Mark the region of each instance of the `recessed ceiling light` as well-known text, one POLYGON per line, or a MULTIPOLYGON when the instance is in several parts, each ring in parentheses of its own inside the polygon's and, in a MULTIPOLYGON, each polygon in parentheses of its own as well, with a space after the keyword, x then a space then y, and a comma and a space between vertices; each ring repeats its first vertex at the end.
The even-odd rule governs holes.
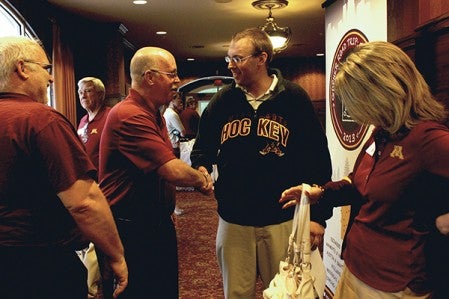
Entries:
POLYGON ((168 33, 165 31, 157 31, 156 34, 159 35, 165 35, 168 33))
POLYGON ((195 59, 193 58, 187 58, 187 61, 195 61, 195 59))
POLYGON ((134 0, 133 3, 137 5, 140 5, 147 4, 147 1, 145 0, 134 0))
POLYGON ((315 55, 319 57, 324 56, 324 53, 318 53, 315 55))

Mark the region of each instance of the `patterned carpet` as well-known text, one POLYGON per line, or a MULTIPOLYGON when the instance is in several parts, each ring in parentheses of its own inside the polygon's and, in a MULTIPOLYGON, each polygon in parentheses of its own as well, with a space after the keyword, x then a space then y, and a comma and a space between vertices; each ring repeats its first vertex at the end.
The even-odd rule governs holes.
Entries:
MULTIPOLYGON (((205 196, 198 192, 186 191, 177 191, 177 198, 178 204, 185 212, 181 215, 176 217, 176 223, 178 238, 179 270, 179 281, 180 299, 219 299, 224 298, 223 293, 221 276, 216 259, 215 252, 215 241, 218 218, 216 211, 216 202, 214 196, 205 196)), ((258 294, 255 299, 261 299, 262 287, 260 281, 258 284, 258 294)))

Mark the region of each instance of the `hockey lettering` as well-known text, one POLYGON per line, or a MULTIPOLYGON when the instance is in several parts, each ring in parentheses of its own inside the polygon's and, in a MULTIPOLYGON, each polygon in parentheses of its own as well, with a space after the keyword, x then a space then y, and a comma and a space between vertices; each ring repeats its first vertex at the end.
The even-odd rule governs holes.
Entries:
POLYGON ((249 134, 251 129, 251 121, 248 117, 240 120, 234 120, 230 123, 226 123, 223 127, 221 137, 221 143, 224 143, 227 139, 232 138, 234 138, 238 136, 245 136, 249 134))
MULTIPOLYGON (((283 125, 276 121, 266 118, 260 118, 258 121, 257 131, 257 135, 273 140, 277 142, 282 146, 286 147, 289 135, 289 130, 283 125)), ((221 143, 223 144, 226 140, 240 136, 246 136, 250 134, 251 130, 251 118, 244 118, 242 119, 237 119, 225 124, 223 127, 221 135, 221 143)))
POLYGON ((257 134, 258 136, 262 136, 276 141, 280 143, 284 148, 287 144, 288 137, 289 135, 289 131, 286 127, 279 123, 269 119, 264 118, 260 118, 258 123, 257 134))

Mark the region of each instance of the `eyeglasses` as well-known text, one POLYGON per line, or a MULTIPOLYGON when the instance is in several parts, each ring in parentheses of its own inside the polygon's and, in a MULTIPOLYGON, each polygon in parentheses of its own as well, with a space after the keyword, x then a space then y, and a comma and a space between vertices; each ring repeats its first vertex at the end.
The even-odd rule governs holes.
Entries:
MULTIPOLYGON (((150 69, 149 71, 158 73, 167 75, 169 78, 174 79, 178 77, 178 75, 177 71, 171 72, 167 72, 154 69, 150 69)), ((142 78, 144 76, 147 71, 146 71, 142 74, 142 78)))
POLYGON ((224 57, 225 61, 228 63, 230 63, 232 61, 237 64, 238 64, 251 57, 255 55, 256 54, 253 54, 249 55, 245 57, 236 56, 230 57, 228 56, 224 57))
POLYGON ((92 88, 88 88, 86 89, 79 89, 78 92, 79 95, 83 95, 85 93, 89 93, 87 94, 94 93, 97 91, 92 88))
POLYGON ((36 64, 40 66, 44 69, 50 74, 51 74, 52 70, 52 64, 49 64, 38 62, 33 61, 29 60, 24 60, 25 63, 29 63, 36 64))

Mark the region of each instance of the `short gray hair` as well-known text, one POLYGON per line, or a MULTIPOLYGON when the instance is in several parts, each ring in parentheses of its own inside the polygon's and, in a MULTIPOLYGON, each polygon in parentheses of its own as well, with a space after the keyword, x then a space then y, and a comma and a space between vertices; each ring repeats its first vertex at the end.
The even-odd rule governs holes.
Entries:
POLYGON ((80 88, 82 84, 91 83, 94 85, 96 91, 102 93, 102 100, 104 100, 105 96, 105 87, 102 81, 99 79, 95 77, 84 77, 78 81, 78 87, 80 88))
POLYGON ((5 90, 8 86, 10 77, 12 73, 16 70, 15 67, 16 62, 20 60, 26 60, 36 56, 43 48, 40 41, 20 36, 9 36, 5 37, 0 37, 0 91, 5 90))

